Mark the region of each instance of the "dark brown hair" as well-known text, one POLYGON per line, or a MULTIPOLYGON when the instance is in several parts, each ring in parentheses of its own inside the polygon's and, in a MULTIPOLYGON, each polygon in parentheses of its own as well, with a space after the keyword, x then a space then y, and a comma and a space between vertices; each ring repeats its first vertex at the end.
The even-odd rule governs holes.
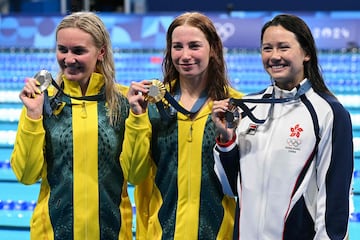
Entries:
POLYGON ((281 14, 276 16, 271 20, 266 23, 263 27, 261 31, 261 42, 262 44, 264 32, 267 28, 271 26, 281 26, 287 30, 295 34, 296 38, 300 45, 303 50, 310 56, 310 60, 304 63, 304 74, 306 78, 310 80, 315 91, 320 92, 324 92, 333 95, 330 91, 325 84, 320 67, 318 61, 316 45, 311 31, 307 25, 302 19, 297 16, 289 14, 281 14))
MULTIPOLYGON (((223 53, 223 45, 214 25, 208 17, 198 12, 187 12, 175 18, 168 28, 166 39, 166 46, 165 55, 162 63, 164 76, 164 83, 167 84, 174 80, 179 81, 179 73, 176 69, 172 61, 171 53, 172 43, 172 35, 175 28, 184 25, 188 25, 200 29, 204 34, 210 46, 210 55, 209 64, 207 70, 207 77, 208 75, 207 83, 208 95, 211 99, 216 100, 223 99, 228 97, 228 89, 229 83, 226 72, 226 66, 223 53)), ((174 90, 170 88, 172 93, 174 90)))

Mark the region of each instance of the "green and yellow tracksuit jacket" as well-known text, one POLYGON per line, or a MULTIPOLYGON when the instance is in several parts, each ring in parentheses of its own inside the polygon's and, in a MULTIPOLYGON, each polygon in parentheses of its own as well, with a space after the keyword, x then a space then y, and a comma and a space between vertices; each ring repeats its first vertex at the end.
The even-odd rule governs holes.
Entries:
MULTIPOLYGON (((125 120, 128 114, 129 108, 126 98, 121 95, 120 100, 121 119, 115 127, 109 125, 105 98, 92 101, 71 99, 62 93, 58 100, 60 101, 59 108, 50 115, 44 113, 42 119, 34 120, 27 117, 25 107, 23 110, 19 121, 17 134, 13 152, 11 158, 11 166, 18 180, 25 184, 33 184, 40 181, 41 185, 37 203, 30 223, 31 235, 32 240, 66 240, 70 239, 79 240, 97 240, 132 239, 132 209, 127 192, 127 186, 119 160, 124 132, 125 120)), ((93 73, 85 96, 98 95, 105 86, 102 74, 93 73)), ((78 97, 82 96, 78 83, 64 79, 63 90, 68 95, 78 97)), ((126 92, 126 87, 119 86, 119 91, 126 92)))
MULTIPOLYGON (((169 121, 162 121, 155 105, 150 104, 147 113, 136 115, 131 112, 126 122, 126 128, 121 163, 123 167, 125 176, 131 183, 136 185, 135 190, 136 214, 136 239, 166 240, 173 239, 204 239, 208 240, 215 239, 232 239, 236 201, 224 195, 221 186, 214 171, 213 148, 215 144, 215 126, 211 119, 213 101, 208 101, 193 120, 178 112, 174 119, 169 121)), ((239 98, 243 95, 230 88, 230 96, 239 98)))

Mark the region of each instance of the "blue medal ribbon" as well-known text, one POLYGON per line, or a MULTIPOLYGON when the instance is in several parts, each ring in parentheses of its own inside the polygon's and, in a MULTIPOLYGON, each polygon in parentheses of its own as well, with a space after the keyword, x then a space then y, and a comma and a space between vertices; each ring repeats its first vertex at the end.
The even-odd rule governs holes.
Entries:
POLYGON ((175 94, 173 97, 167 90, 166 92, 164 96, 164 97, 168 102, 171 105, 170 114, 165 111, 163 102, 161 101, 157 102, 156 105, 159 111, 159 112, 163 119, 169 119, 174 116, 175 116, 176 112, 179 112, 192 118, 198 113, 207 100, 208 96, 207 91, 203 91, 199 97, 190 111, 186 110, 183 106, 181 106, 179 102, 181 94, 181 91, 179 86, 177 86, 177 91, 176 89, 175 94))
POLYGON ((279 103, 283 103, 292 101, 298 99, 304 94, 311 88, 311 83, 308 79, 305 83, 300 86, 297 92, 293 97, 283 98, 275 98, 275 90, 273 89, 271 98, 254 99, 250 99, 242 98, 243 99, 230 98, 230 103, 231 105, 240 107, 243 111, 241 114, 242 118, 246 116, 248 116, 253 122, 258 124, 262 124, 268 119, 271 114, 273 110, 274 104, 279 103), (266 118, 264 119, 259 119, 254 116, 252 112, 255 108, 249 109, 247 105, 245 103, 271 104, 266 118))

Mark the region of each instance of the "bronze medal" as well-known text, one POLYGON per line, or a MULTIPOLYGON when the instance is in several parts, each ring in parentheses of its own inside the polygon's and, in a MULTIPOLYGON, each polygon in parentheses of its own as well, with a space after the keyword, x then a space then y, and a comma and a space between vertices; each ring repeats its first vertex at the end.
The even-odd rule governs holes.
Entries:
POLYGON ((225 117, 227 128, 236 128, 239 122, 240 116, 238 107, 234 106, 235 105, 230 105, 229 109, 225 112, 225 117))

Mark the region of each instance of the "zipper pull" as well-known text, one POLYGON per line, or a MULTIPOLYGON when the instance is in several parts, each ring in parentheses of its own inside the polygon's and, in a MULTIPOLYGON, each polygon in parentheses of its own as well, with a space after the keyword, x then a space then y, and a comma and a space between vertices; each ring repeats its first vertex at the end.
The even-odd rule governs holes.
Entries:
POLYGON ((188 142, 192 142, 192 134, 193 126, 192 128, 193 123, 191 123, 189 133, 187 140, 188 142))
POLYGON ((87 118, 87 113, 85 103, 84 101, 82 104, 81 118, 87 118))

